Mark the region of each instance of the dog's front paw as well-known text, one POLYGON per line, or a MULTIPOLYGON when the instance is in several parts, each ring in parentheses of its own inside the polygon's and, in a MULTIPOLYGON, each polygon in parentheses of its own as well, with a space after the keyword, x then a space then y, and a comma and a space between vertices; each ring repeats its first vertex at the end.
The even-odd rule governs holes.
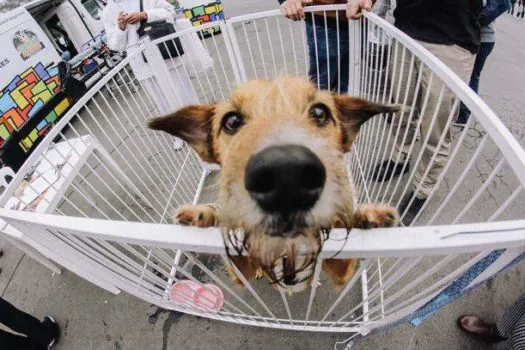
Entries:
POLYGON ((174 213, 173 218, 173 223, 188 226, 194 226, 204 228, 217 226, 218 220, 218 213, 216 208, 210 205, 203 204, 199 205, 189 205, 178 208, 174 213))
POLYGON ((364 205, 359 208, 353 215, 353 228, 359 228, 366 229, 384 227, 394 227, 399 225, 399 214, 397 210, 393 208, 388 206, 378 205, 364 205))
POLYGON ((264 277, 264 273, 261 267, 257 267, 255 273, 255 279, 260 279, 264 277))

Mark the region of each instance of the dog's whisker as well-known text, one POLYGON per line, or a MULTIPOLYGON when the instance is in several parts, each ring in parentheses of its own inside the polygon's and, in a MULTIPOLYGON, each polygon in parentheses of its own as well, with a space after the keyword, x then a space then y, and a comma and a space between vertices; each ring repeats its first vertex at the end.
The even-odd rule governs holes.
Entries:
MULTIPOLYGON (((341 253, 345 246, 347 242, 348 238, 350 234, 350 229, 348 228, 346 228, 346 233, 345 238, 339 249, 330 259, 332 259, 336 257, 341 253)), ((338 241, 342 241, 340 240, 335 240, 338 241)))

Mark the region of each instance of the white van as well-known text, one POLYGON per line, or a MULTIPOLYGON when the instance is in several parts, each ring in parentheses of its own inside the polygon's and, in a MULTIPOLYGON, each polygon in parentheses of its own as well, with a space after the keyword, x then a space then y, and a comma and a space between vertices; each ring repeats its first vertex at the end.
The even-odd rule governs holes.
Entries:
POLYGON ((68 50, 72 57, 84 51, 101 40, 104 31, 104 27, 100 17, 105 4, 105 0, 38 0, 25 5, 25 8, 39 24, 49 38, 51 38, 56 50, 61 54, 68 50))

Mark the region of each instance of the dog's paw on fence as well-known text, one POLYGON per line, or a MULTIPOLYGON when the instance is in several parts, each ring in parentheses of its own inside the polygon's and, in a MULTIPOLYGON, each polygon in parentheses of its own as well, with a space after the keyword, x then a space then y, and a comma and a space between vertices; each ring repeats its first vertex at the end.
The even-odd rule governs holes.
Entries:
POLYGON ((217 209, 211 205, 201 204, 199 205, 187 205, 179 208, 175 210, 173 217, 173 223, 188 226, 194 226, 204 228, 217 226, 218 219, 217 209))
POLYGON ((385 227, 394 227, 399 225, 399 215, 398 211, 394 208, 388 206, 380 205, 363 205, 357 209, 353 217, 353 227, 356 228, 367 229, 385 227))

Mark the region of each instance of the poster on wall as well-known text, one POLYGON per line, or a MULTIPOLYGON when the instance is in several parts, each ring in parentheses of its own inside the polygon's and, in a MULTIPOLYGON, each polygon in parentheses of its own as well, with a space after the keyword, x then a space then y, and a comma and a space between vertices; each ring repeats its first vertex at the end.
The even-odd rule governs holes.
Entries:
MULTIPOLYGON (((60 57, 47 37, 37 23, 24 8, 20 8, 0 15, 0 78, 0 147, 49 101, 59 92, 59 79, 56 65, 60 61, 60 57)), ((29 150, 35 141, 46 133, 53 122, 61 116, 70 105, 67 99, 58 103, 56 108, 52 108, 50 112, 43 116, 37 127, 29 132, 19 144, 24 151, 29 150)))

